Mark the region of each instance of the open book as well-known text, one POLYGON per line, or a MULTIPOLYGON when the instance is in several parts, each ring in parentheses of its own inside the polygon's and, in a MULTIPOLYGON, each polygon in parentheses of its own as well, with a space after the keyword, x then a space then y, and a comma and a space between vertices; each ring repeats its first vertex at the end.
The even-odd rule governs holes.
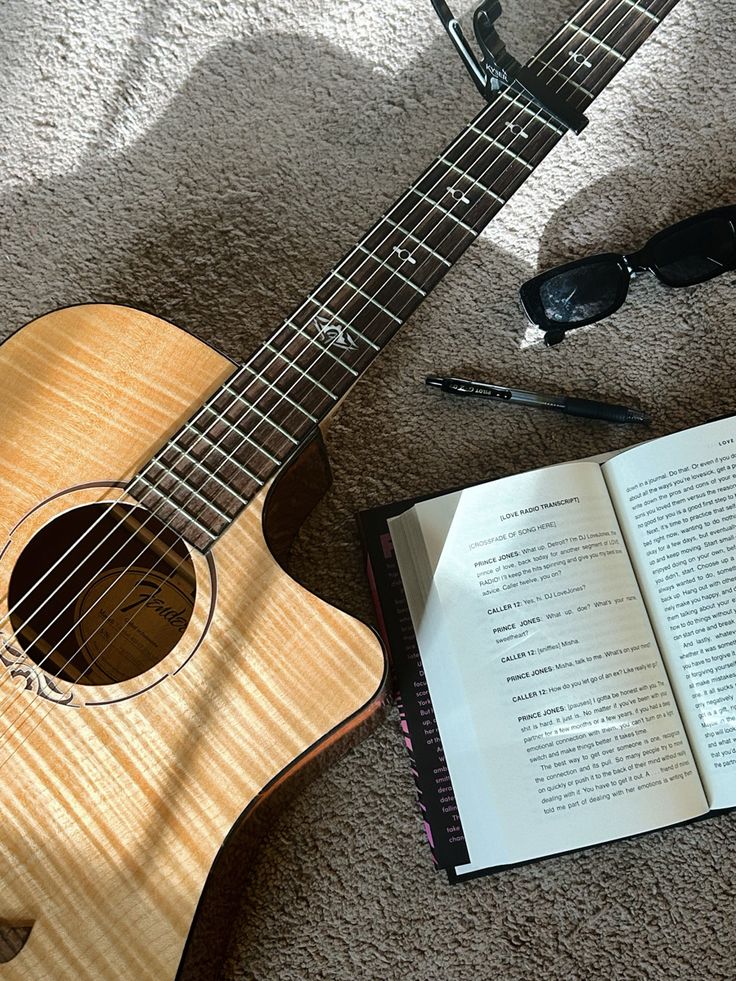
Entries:
POLYGON ((421 502, 388 521, 470 860, 454 870, 459 875, 529 860, 678 823, 736 803, 736 419, 728 418, 648 442, 599 462, 579 461, 513 476, 421 502))

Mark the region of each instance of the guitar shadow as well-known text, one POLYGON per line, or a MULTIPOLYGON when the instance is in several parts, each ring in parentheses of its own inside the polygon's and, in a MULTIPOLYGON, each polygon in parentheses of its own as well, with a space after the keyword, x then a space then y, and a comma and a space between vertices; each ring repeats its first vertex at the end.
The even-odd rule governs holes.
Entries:
MULTIPOLYGON (((199 62, 154 125, 120 149, 130 125, 126 93, 141 82, 134 65, 109 98, 120 110, 101 120, 87 152, 71 171, 28 182, 25 172, 0 199, 4 233, 0 265, 0 307, 6 335, 49 309, 85 302, 123 303, 146 310, 187 328, 235 359, 244 359, 321 278, 329 264, 347 249, 434 156, 438 144, 454 136, 467 103, 479 108, 480 102, 442 38, 395 76, 377 71, 375 66, 317 38, 266 34, 220 45, 199 62), (426 98, 444 75, 441 97, 426 98)), ((185 772, 199 746, 192 736, 178 749, 179 772, 185 772)), ((182 782, 175 774, 161 793, 168 809, 174 811, 182 782)), ((153 820, 142 853, 155 856, 161 829, 153 820)), ((196 710, 205 720, 217 701, 204 690, 196 710)), ((152 30, 158 8, 153 6, 141 30, 152 30)))
MULTIPOLYGON (((69 172, 30 181, 19 165, 12 172, 16 185, 0 197, 4 226, 0 271, 0 320, 9 331, 51 308, 92 301, 126 302, 178 323, 239 359, 247 356, 395 198, 482 102, 430 10, 415 15, 433 37, 394 74, 323 39, 284 32, 264 33, 218 44, 195 65, 173 97, 165 90, 154 41, 168 34, 167 5, 153 2, 143 9, 136 42, 121 65, 118 82, 103 93, 97 118, 83 117, 85 152, 69 172), (149 89, 158 96, 136 114, 134 101, 149 89), (166 109, 157 116, 156 105, 167 100, 166 109)), ((503 20, 518 55, 525 58, 559 22, 557 10, 546 10, 530 22, 520 0, 511 0, 503 20)), ((42 119, 53 130, 53 108, 42 119)), ((574 0, 558 3, 572 12, 574 0)), ((15 32, 24 36, 20 14, 15 32)), ((9 87, 8 101, 21 101, 9 87)), ((417 27, 408 45, 422 36, 417 27)))

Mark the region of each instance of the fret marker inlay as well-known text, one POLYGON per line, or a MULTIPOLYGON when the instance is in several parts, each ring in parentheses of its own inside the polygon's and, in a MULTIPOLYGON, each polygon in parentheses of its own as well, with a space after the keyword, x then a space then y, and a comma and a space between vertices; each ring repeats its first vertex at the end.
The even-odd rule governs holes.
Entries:
POLYGON ((346 351, 357 350, 358 347, 348 328, 342 325, 330 320, 324 315, 319 314, 314 316, 310 322, 315 329, 316 336, 324 339, 328 346, 333 346, 346 351))

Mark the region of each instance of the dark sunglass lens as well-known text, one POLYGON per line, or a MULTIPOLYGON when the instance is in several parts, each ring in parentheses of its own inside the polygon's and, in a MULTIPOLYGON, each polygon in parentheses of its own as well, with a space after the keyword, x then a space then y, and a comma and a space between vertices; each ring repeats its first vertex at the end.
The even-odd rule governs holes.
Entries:
POLYGON ((539 291, 542 308, 549 321, 572 325, 604 318, 616 308, 621 290, 623 272, 614 260, 606 259, 588 263, 553 275, 541 283, 539 291))
POLYGON ((655 243, 652 249, 652 265, 657 275, 667 284, 673 286, 684 286, 704 281, 722 272, 736 267, 736 236, 731 222, 725 217, 712 217, 677 230, 655 243))

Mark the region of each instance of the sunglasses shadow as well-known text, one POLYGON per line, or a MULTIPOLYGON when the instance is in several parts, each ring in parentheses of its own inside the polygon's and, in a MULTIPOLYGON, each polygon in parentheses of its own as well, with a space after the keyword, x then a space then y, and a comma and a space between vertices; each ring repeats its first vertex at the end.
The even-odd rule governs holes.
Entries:
MULTIPOLYGON (((549 390, 642 406, 654 414, 654 427, 664 432, 712 418, 733 404, 732 379, 736 364, 736 345, 730 341, 729 330, 736 313, 736 272, 727 273, 700 285, 674 289, 666 287, 649 274, 633 279, 625 302, 615 313, 586 327, 571 330, 562 344, 545 349, 540 329, 521 325, 517 334, 526 369, 524 373, 541 377, 549 390), (683 402, 683 393, 698 392, 697 397, 683 402)), ((708 150, 695 144, 690 167, 680 173, 665 165, 660 168, 626 167, 588 185, 557 209, 547 224, 539 243, 537 274, 558 265, 605 252, 630 253, 637 251, 658 231, 697 213, 736 202, 736 178, 714 184, 701 180, 708 167, 708 150)), ((719 169, 718 160, 709 163, 719 169)))
POLYGON ((556 211, 547 225, 540 241, 538 268, 539 273, 553 266, 598 253, 611 252, 632 253, 642 247, 655 233, 668 226, 698 213, 736 201, 736 181, 713 189, 691 186, 689 173, 673 174, 669 167, 653 174, 649 167, 624 168, 588 185, 556 211))

